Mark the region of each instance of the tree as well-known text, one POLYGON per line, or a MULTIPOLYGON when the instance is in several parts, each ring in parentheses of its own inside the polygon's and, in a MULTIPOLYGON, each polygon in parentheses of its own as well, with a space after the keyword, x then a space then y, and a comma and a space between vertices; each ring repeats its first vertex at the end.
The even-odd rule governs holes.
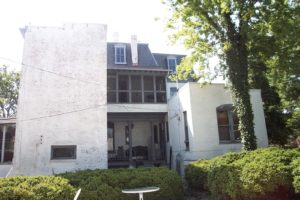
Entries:
MULTIPOLYGON (((239 128, 241 132, 244 149, 249 150, 256 148, 256 140, 253 127, 253 114, 251 108, 249 93, 248 92, 250 87, 255 87, 262 88, 262 93, 265 103, 267 122, 272 122, 274 126, 274 119, 281 123, 276 126, 282 128, 278 131, 285 130, 285 121, 282 114, 280 98, 285 98, 300 95, 294 90, 296 84, 300 81, 299 74, 299 37, 300 24, 299 11, 299 3, 295 0, 278 0, 274 1, 252 0, 194 0, 190 1, 176 0, 166 0, 174 15, 169 20, 168 27, 177 31, 173 36, 173 41, 182 40, 187 48, 193 51, 182 63, 179 70, 184 76, 178 74, 178 78, 184 78, 191 70, 192 66, 197 63, 203 73, 207 67, 208 59, 213 56, 218 56, 220 60, 220 64, 222 71, 230 82, 230 88, 233 95, 233 99, 240 122, 239 128), (288 95, 288 90, 290 93, 294 91, 293 95, 288 95)), ((270 131, 277 128, 269 126, 270 131)), ((275 134, 275 138, 282 135, 275 134)), ((294 101, 288 100, 289 103, 294 101)))
POLYGON ((2 66, 1 68, 0 66, 0 116, 4 118, 15 116, 17 108, 18 93, 20 78, 20 74, 12 71, 10 72, 8 71, 6 66, 2 66))
POLYGON ((179 31, 174 34, 174 40, 183 39, 186 47, 192 50, 192 54, 182 61, 182 68, 190 68, 191 64, 198 63, 201 68, 205 68, 207 62, 207 58, 217 54, 222 62, 222 68, 224 73, 229 80, 234 104, 236 109, 237 115, 240 121, 239 128, 242 138, 243 148, 246 150, 253 150, 257 148, 256 139, 254 132, 253 115, 250 99, 249 92, 248 72, 249 68, 248 63, 248 34, 254 20, 256 5, 254 1, 230 0, 195 0, 191 1, 175 0, 169 2, 173 12, 173 16, 170 20, 168 24, 170 28, 175 28, 179 31))
POLYGON ((250 85, 256 88, 261 88, 269 140, 273 144, 277 144, 284 145, 293 132, 296 136, 297 129, 291 127, 291 118, 296 115, 297 107, 299 108, 299 101, 298 97, 300 93, 300 42, 299 38, 300 32, 300 4, 295 1, 286 1, 278 0, 271 2, 266 1, 260 11, 260 20, 253 24, 252 28, 255 32, 251 33, 251 39, 248 46, 249 51, 250 85))

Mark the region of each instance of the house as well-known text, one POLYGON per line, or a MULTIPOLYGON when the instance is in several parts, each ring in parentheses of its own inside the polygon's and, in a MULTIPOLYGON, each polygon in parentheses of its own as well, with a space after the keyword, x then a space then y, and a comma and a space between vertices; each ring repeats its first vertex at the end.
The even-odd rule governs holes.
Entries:
MULTIPOLYGON (((176 71, 176 67, 185 55, 152 53, 148 44, 139 43, 134 35, 130 43, 112 42, 106 42, 106 26, 95 24, 67 24, 62 27, 40 27, 30 26, 21 31, 24 37, 24 47, 22 73, 17 118, 12 175, 27 175, 52 174, 83 169, 147 166, 169 166, 178 170, 181 174, 184 165, 193 160, 208 158, 231 151, 237 151, 241 150, 240 137, 237 127, 238 122, 234 114, 230 93, 223 84, 206 86, 202 88, 195 82, 173 82, 167 78, 172 73, 176 71)), ((251 100, 254 112, 255 132, 258 139, 258 147, 265 147, 268 143, 260 94, 260 90, 250 90, 251 100)))

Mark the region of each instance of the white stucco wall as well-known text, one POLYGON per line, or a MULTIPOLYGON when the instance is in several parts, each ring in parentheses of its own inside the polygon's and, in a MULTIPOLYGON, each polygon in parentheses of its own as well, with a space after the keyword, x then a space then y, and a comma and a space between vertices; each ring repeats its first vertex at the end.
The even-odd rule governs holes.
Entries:
POLYGON ((13 162, 13 175, 31 175, 50 174, 81 169, 107 168, 107 118, 106 95, 106 68, 107 64, 106 41, 106 26, 95 24, 67 24, 62 27, 37 27, 31 26, 27 28, 24 38, 24 45, 21 84, 18 108, 17 125, 15 147, 15 156, 13 162), (77 158, 73 160, 50 160, 51 145, 77 145, 77 158))
MULTIPOLYGON (((223 104, 231 104, 232 102, 231 96, 229 90, 225 89, 223 84, 214 84, 202 87, 196 83, 188 83, 180 89, 177 96, 175 96, 168 102, 169 110, 169 115, 168 117, 170 133, 170 143, 173 148, 173 165, 174 167, 175 157, 179 152, 183 156, 185 163, 195 160, 211 158, 231 151, 237 151, 241 150, 242 144, 220 144, 219 141, 216 108, 223 104), (187 111, 187 117, 189 132, 190 150, 185 152, 185 145, 184 141, 185 137, 183 115, 183 111, 187 111)), ((268 145, 267 133, 265 123, 260 90, 250 90, 252 108, 254 113, 255 135, 256 133, 258 147, 264 147, 268 145)))

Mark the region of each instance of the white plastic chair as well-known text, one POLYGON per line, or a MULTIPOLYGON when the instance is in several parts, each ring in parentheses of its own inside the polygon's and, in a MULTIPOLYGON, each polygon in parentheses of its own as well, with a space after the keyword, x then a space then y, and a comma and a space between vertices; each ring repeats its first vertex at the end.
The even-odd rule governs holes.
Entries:
POLYGON ((80 194, 81 190, 81 187, 76 193, 76 194, 73 200, 77 200, 80 194))

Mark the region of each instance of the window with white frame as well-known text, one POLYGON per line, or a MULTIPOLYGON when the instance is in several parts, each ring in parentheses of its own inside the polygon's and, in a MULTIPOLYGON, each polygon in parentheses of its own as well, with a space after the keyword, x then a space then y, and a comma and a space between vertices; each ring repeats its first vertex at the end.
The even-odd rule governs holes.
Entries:
POLYGON ((176 68, 177 64, 176 57, 172 56, 171 56, 167 58, 168 69, 172 72, 176 72, 176 68))
POLYGON ((241 140, 241 135, 239 130, 238 129, 239 122, 236 113, 234 112, 234 108, 232 104, 225 104, 220 106, 216 108, 217 114, 218 127, 219 135, 219 139, 220 143, 231 143, 240 142, 241 140))
POLYGON ((115 64, 126 64, 126 46, 124 45, 116 45, 115 48, 115 64))

